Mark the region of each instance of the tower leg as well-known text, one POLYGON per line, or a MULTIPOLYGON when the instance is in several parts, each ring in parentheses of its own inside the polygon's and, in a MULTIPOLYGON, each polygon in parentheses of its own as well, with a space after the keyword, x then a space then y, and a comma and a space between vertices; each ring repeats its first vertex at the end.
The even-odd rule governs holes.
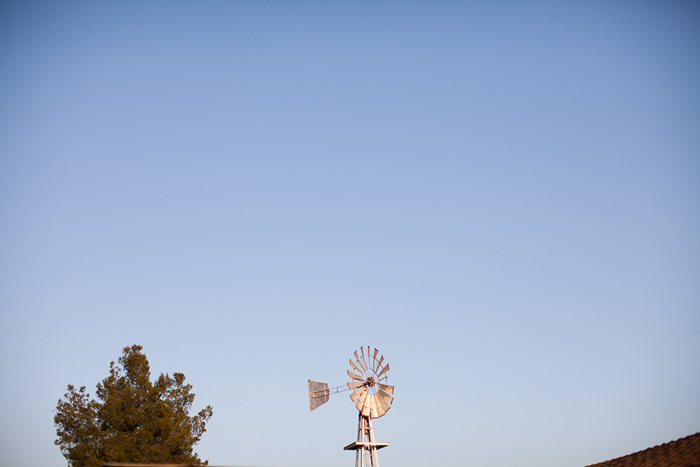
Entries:
POLYGON ((363 416, 361 412, 360 412, 358 420, 358 429, 357 442, 370 443, 369 445, 360 445, 356 451, 356 462, 355 467, 378 467, 377 447, 371 444, 375 442, 375 440, 371 418, 370 416, 363 416))

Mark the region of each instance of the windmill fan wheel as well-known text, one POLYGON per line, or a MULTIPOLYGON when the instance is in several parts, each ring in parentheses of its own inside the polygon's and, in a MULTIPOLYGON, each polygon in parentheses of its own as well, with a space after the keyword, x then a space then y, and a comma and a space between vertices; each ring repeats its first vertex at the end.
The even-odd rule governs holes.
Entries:
POLYGON ((393 401, 394 387, 387 384, 388 363, 384 365, 384 357, 377 358, 379 351, 368 346, 360 348, 360 353, 354 352, 354 358, 349 361, 351 369, 346 372, 353 381, 347 383, 348 388, 355 391, 349 396, 363 416, 375 419, 384 415, 391 407, 393 401))

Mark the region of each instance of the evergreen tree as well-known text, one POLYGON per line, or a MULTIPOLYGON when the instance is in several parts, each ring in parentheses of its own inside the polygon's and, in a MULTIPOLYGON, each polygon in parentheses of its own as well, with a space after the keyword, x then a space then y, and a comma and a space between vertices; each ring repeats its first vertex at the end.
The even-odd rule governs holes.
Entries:
POLYGON ((191 418, 189 413, 195 397, 190 384, 185 384, 185 374, 179 373, 161 375, 153 384, 150 380, 150 368, 146 356, 141 352, 142 346, 125 347, 117 365, 113 361, 110 366, 110 375, 97 385, 96 395, 99 401, 91 399, 84 386, 77 390, 73 385, 68 385, 68 391, 58 403, 54 419, 58 437, 55 442, 71 467, 98 467, 106 462, 139 463, 202 464, 197 454, 193 452, 194 445, 198 443, 213 412, 210 405, 191 418))

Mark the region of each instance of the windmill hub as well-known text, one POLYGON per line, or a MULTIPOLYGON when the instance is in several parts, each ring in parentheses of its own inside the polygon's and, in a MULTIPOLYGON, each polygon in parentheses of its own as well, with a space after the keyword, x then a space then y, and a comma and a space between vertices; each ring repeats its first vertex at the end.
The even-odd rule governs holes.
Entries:
POLYGON ((375 385, 375 381, 373 377, 371 375, 366 381, 366 385, 369 387, 373 387, 375 385))

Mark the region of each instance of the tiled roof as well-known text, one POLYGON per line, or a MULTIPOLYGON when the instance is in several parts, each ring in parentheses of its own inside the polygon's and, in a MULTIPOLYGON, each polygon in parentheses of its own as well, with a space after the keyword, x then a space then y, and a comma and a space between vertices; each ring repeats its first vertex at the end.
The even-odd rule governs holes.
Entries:
POLYGON ((586 467, 700 467, 700 432, 693 435, 660 445, 618 458, 591 465, 586 467))

